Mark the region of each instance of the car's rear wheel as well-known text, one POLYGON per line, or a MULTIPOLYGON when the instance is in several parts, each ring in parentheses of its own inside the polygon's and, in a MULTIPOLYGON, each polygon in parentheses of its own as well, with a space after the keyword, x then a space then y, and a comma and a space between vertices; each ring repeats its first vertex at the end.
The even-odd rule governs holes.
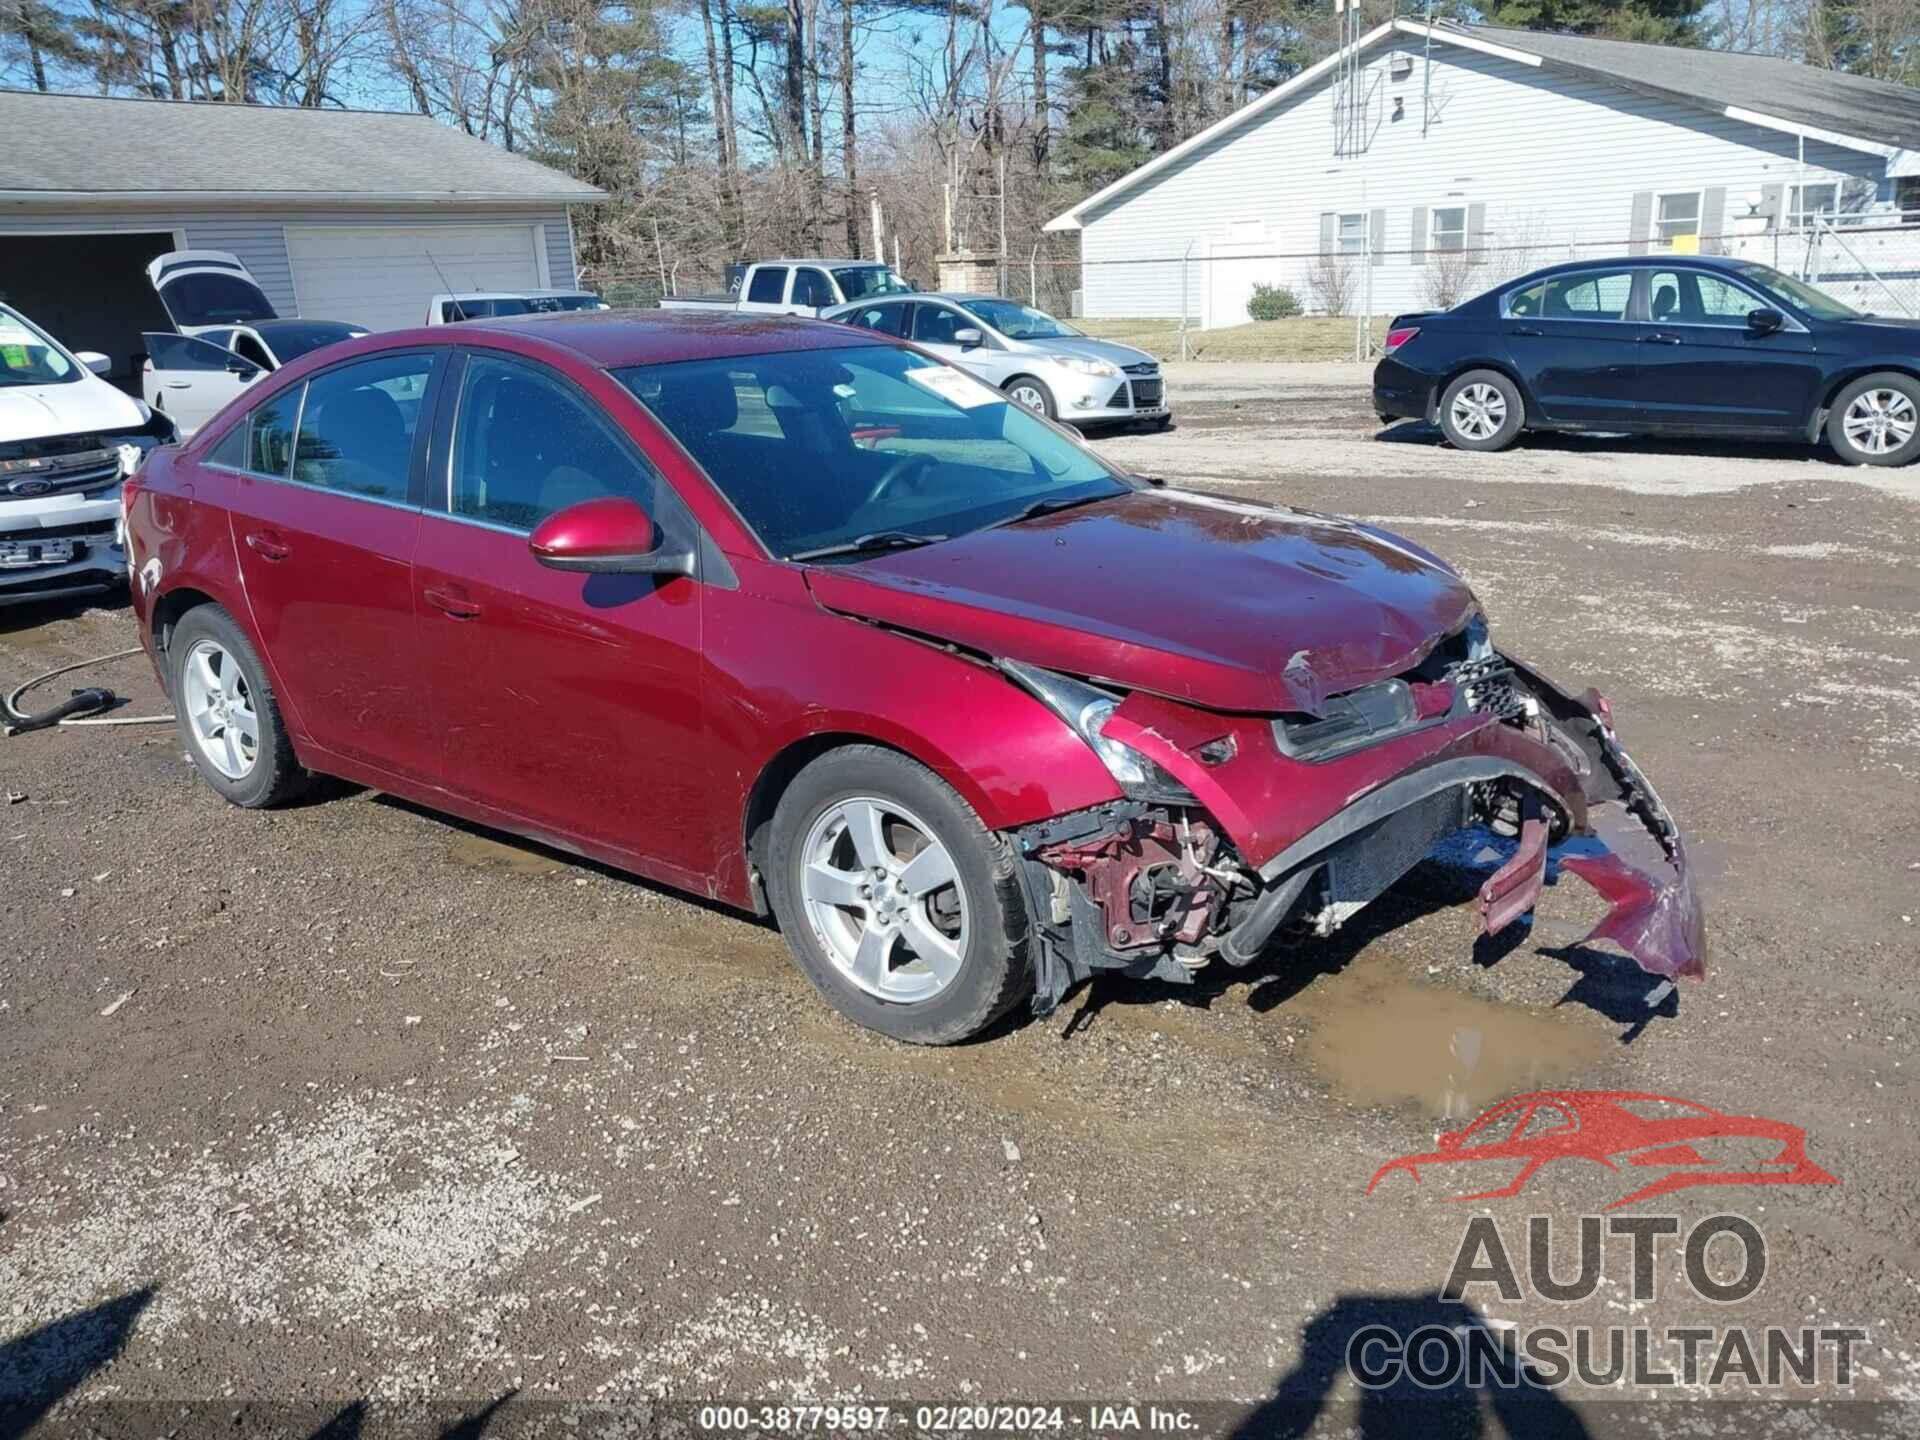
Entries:
POLYGON ((311 777, 298 765, 265 670, 247 636, 225 611, 211 604, 188 611, 167 639, 176 722, 196 767, 212 788, 230 802, 244 808, 264 808, 292 799, 305 789, 311 777))
POLYGON ((1515 384, 1500 372, 1482 369, 1468 372, 1455 379, 1444 391, 1439 408, 1440 425, 1448 441, 1457 448, 1483 452, 1502 450, 1518 439, 1525 422, 1524 402, 1515 384))
POLYGON ((1880 466, 1900 466, 1920 458, 1920 383, 1902 373, 1888 372, 1869 375, 1848 385, 1836 396, 1827 421, 1827 436, 1837 455, 1851 463, 1880 466))
POLYGON ((910 1043, 948 1044, 968 1037, 1009 1009, 1032 985, 1027 918, 1009 847, 985 827, 966 801, 924 766, 881 746, 856 745, 832 751, 802 769, 781 797, 769 831, 768 878, 774 912, 801 969, 837 1009, 856 1022, 910 1043))
POLYGON ((1057 409, 1049 388, 1042 382, 1032 376, 1021 375, 1011 378, 1004 386, 1005 393, 1015 402, 1050 419, 1057 418, 1057 409))

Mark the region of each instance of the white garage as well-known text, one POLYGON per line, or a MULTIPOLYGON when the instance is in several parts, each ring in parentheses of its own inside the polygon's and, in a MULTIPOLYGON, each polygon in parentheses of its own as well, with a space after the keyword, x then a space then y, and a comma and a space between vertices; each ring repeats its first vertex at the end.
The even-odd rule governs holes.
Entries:
POLYGON ((422 324, 430 295, 447 291, 510 291, 552 287, 542 224, 346 227, 287 227, 285 234, 295 296, 302 316, 344 320, 378 330, 422 324))
POLYGON ((420 324, 432 295, 448 289, 516 290, 577 285, 570 207, 603 203, 605 193, 546 166, 416 114, 206 104, 0 91, 0 292, 71 343, 113 355, 115 379, 137 384, 143 331, 163 327, 144 277, 146 261, 170 248, 211 249, 233 253, 247 266, 280 316, 350 321, 378 330, 420 324), (84 275, 85 305, 74 301, 74 274, 84 275))

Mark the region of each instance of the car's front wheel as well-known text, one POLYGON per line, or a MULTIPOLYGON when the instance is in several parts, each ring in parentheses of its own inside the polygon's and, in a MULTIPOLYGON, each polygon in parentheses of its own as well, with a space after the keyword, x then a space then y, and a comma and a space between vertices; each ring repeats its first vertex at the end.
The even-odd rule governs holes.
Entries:
POLYGON ((311 778, 295 757, 265 670, 247 636, 228 613, 213 604, 192 608, 171 631, 167 644, 177 725, 195 765, 209 785, 230 802, 244 808, 262 808, 288 801, 305 789, 311 778))
POLYGON ((773 909, 802 971, 844 1016, 900 1040, 943 1045, 969 1037, 1010 1008, 1032 987, 1029 932, 1011 850, 952 788, 916 761, 879 746, 855 745, 832 751, 802 769, 781 797, 770 828, 767 870, 773 909))
POLYGON ((1503 373, 1484 369, 1467 372, 1454 380, 1444 391, 1439 408, 1439 422, 1447 440, 1458 449, 1486 452, 1502 450, 1516 441, 1525 423, 1524 403, 1516 385, 1503 373))
POLYGON ((1920 457, 1920 383, 1901 373, 1885 372, 1866 376, 1845 387, 1835 398, 1828 417, 1827 434, 1832 447, 1842 459, 1855 464, 1886 466, 1905 465, 1920 457))
POLYGON ((1056 405, 1049 389, 1044 383, 1030 376, 1020 375, 1007 382, 1003 389, 1014 402, 1051 419, 1057 417, 1056 405))

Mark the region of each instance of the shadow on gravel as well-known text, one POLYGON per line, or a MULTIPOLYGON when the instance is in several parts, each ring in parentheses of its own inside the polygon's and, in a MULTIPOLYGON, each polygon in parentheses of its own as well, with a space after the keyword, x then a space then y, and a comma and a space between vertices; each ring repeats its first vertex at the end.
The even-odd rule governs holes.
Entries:
MULTIPOLYGON (((1711 458, 1788 460, 1844 469, 1846 465, 1827 446, 1793 442, 1723 440, 1710 437, 1658 437, 1597 432, 1589 433, 1540 431, 1524 434, 1513 449, 1546 453, 1597 454, 1611 453, 1711 458)), ((1373 437, 1378 443, 1438 447, 1447 444, 1439 427, 1425 421, 1399 421, 1378 430, 1373 437)))
POLYGON ((0 1346, 0 1435, 21 1435, 31 1429, 51 1408, 93 1374, 111 1362, 124 1347, 137 1320, 156 1292, 149 1286, 53 1322, 0 1346))
POLYGON ((126 620, 131 636, 133 620, 128 593, 123 589, 111 589, 106 591, 47 600, 0 605, 0 636, 24 632, 59 621, 76 619, 93 608, 117 612, 126 620))
MULTIPOLYGON (((345 1405, 307 1436, 307 1440, 359 1440, 369 1423, 369 1406, 365 1400, 356 1400, 345 1405)), ((510 1390, 482 1408, 462 1417, 434 1432, 435 1440, 481 1440, 494 1418, 518 1394, 517 1390, 510 1390)), ((392 1433, 390 1429, 382 1428, 379 1433, 392 1433)))
POLYGON ((1505 1349, 1505 1341, 1471 1307, 1435 1294, 1342 1296, 1302 1326, 1299 1364, 1279 1380, 1272 1395, 1248 1414, 1233 1432, 1233 1440, 1277 1440, 1331 1431, 1373 1440, 1470 1440, 1491 1432, 1485 1409, 1490 1406, 1502 1434, 1537 1440, 1583 1440, 1590 1432, 1572 1408, 1541 1384, 1539 1375, 1505 1349), (1347 1388, 1350 1346, 1358 1368, 1384 1380, 1393 1355, 1426 1355, 1432 1387, 1415 1384, 1404 1373, 1339 1405, 1337 1415, 1323 1415, 1335 1391, 1347 1388), (1473 1377, 1441 1372, 1440 1360, 1469 1352, 1485 1356, 1486 1383, 1469 1383, 1473 1377), (1518 1379, 1517 1385, 1498 1384, 1498 1378, 1518 1379))

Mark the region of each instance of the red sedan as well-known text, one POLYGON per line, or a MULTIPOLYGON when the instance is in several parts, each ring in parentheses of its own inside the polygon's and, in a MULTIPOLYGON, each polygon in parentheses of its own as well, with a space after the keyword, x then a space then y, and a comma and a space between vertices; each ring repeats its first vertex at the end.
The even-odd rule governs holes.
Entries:
POLYGON ((1573 696, 1493 649, 1477 599, 1453 569, 1417 545, 1351 521, 1165 489, 1115 469, 1072 436, 962 373, 886 336, 809 322, 668 312, 542 317, 385 334, 328 347, 276 373, 178 447, 157 451, 127 488, 129 559, 142 634, 207 783, 236 805, 272 806, 324 771, 776 918, 804 971, 847 1016, 906 1040, 953 1042, 1030 996, 1041 1010, 1099 969, 1180 981, 1209 963, 1249 964, 1290 917, 1330 930, 1384 890, 1445 834, 1481 822, 1523 841, 1483 898, 1490 929, 1525 911, 1540 891, 1548 841, 1578 840, 1568 864, 1613 902, 1601 933, 1659 976, 1699 972, 1703 927, 1674 824, 1617 742, 1603 701, 1573 696))

